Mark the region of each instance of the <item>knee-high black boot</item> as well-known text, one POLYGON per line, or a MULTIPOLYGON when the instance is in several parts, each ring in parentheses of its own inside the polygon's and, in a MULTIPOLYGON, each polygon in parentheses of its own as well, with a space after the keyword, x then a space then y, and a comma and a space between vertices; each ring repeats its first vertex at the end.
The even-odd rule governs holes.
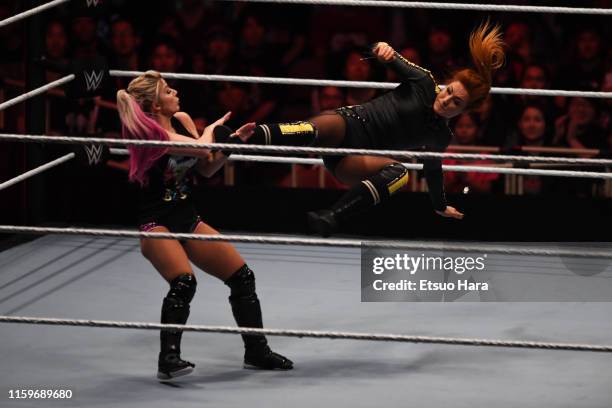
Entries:
MULTIPOLYGON (((263 328, 262 314, 259 300, 255 291, 255 277, 253 271, 245 264, 232 275, 225 283, 232 290, 229 299, 234 317, 239 327, 263 328)), ((274 352, 269 348, 265 336, 261 335, 242 335, 245 347, 244 368, 273 369, 291 369, 294 365, 290 360, 281 355, 274 352)))
MULTIPOLYGON (((163 302, 161 317, 161 323, 168 324, 185 324, 189 315, 189 305, 195 293, 197 284, 195 277, 191 274, 182 274, 170 282, 170 289, 163 302)), ((188 374, 192 372, 195 365, 187 361, 181 359, 181 350, 180 346, 183 331, 161 331, 160 336, 160 341, 161 349, 159 354, 158 367, 158 378, 163 379, 168 379, 188 374)))
POLYGON ((312 212, 308 212, 308 221, 312 230, 325 237, 329 236, 337 230, 340 224, 355 215, 365 211, 373 206, 385 201, 408 182, 408 171, 401 163, 393 163, 383 168, 379 173, 367 179, 360 182, 352 187, 329 209, 312 212))

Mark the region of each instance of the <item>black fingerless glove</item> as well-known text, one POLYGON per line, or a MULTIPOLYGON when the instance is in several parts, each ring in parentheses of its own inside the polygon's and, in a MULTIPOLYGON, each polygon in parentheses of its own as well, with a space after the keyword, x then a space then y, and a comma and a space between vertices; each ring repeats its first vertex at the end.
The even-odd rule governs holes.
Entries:
MULTIPOLYGON (((213 132, 215 143, 223 143, 240 144, 244 144, 239 137, 231 137, 232 133, 233 133, 232 129, 224 125, 219 125, 214 128, 213 132)), ((228 157, 232 154, 232 151, 226 150, 221 150, 222 154, 228 157)))

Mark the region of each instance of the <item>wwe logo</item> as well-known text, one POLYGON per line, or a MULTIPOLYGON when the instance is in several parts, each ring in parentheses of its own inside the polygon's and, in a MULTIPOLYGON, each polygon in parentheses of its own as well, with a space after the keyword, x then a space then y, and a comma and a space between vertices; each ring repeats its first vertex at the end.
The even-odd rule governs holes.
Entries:
POLYGON ((100 1, 101 0, 86 0, 86 3, 87 7, 97 7, 100 1))
POLYGON ((90 75, 86 72, 84 72, 85 79, 87 88, 87 91, 95 91, 100 85, 102 81, 104 75, 104 71, 103 70, 98 72, 94 71, 92 71, 90 75))
POLYGON ((90 166, 99 164, 101 161, 102 155, 104 150, 102 145, 93 145, 89 146, 85 145, 84 149, 87 155, 88 163, 90 166))

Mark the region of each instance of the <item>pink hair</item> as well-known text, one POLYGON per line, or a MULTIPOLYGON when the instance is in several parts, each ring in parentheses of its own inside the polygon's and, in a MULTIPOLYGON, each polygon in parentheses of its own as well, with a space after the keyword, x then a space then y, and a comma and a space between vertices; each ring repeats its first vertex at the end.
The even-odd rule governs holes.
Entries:
MULTIPOLYGON (((122 138, 127 139, 147 140, 156 141, 168 141, 169 137, 167 132, 153 119, 144 112, 138 103, 128 92, 122 90, 117 93, 118 108, 122 124, 122 138)), ((133 147, 127 147, 130 152, 130 164, 129 179, 145 186, 148 181, 147 172, 154 164, 157 160, 167 153, 168 148, 158 147, 133 147)))

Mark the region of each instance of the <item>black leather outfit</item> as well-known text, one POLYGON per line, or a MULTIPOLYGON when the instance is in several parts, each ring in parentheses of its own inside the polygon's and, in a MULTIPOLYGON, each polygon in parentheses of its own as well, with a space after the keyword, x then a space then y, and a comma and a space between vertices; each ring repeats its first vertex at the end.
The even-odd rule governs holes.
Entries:
MULTIPOLYGON (((430 72, 410 62, 396 52, 396 57, 387 65, 397 73, 402 82, 397 88, 363 104, 339 108, 335 111, 343 117, 346 123, 346 131, 344 139, 339 147, 346 148, 373 149, 404 149, 443 152, 451 141, 452 134, 445 119, 437 115, 433 110, 433 103, 440 90, 430 72)), ((423 160, 425 176, 428 184, 430 196, 435 209, 443 211, 446 207, 441 160, 429 159, 423 160)), ((342 157, 334 156, 326 156, 323 161, 333 174, 342 157)))

